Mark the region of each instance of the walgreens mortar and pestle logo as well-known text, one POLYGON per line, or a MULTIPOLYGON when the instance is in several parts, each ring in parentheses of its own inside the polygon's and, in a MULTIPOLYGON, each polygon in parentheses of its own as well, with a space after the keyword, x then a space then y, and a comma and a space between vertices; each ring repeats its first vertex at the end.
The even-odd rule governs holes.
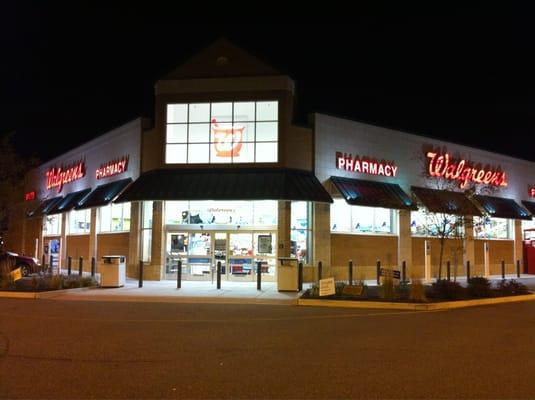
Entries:
POLYGON ((239 126, 221 127, 215 118, 213 117, 211 127, 214 137, 214 143, 217 157, 238 157, 243 145, 243 134, 245 130, 245 126, 239 126))

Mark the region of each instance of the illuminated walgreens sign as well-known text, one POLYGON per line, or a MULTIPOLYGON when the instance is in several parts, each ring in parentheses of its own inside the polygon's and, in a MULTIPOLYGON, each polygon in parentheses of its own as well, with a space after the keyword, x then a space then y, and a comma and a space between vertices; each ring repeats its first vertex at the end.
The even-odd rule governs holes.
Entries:
POLYGON ((359 157, 357 154, 354 158, 351 153, 347 154, 347 153, 336 152, 336 168, 357 173, 362 173, 374 175, 379 175, 391 177, 395 177, 397 172, 398 168, 393 162, 380 161, 366 157, 359 157))
POLYGON ((465 188, 470 181, 476 184, 482 184, 496 186, 508 186, 506 173, 498 170, 478 168, 470 164, 463 159, 455 163, 448 153, 440 154, 433 152, 427 152, 428 166, 428 172, 430 176, 444 178, 448 180, 457 180, 461 189, 465 188))
POLYGON ((531 187, 529 190, 529 194, 531 197, 535 197, 535 187, 531 187))
POLYGON ((35 199, 36 193, 35 191, 33 191, 25 193, 24 198, 25 201, 31 201, 35 199))
POLYGON ((85 164, 81 161, 70 165, 72 166, 66 167, 52 168, 46 172, 46 189, 57 188, 57 193, 61 192, 64 185, 82 178, 85 176, 85 164))
POLYGON ((120 174, 126 171, 128 167, 129 156, 123 156, 122 158, 115 160, 109 162, 101 165, 96 171, 96 179, 101 179, 112 176, 120 174))

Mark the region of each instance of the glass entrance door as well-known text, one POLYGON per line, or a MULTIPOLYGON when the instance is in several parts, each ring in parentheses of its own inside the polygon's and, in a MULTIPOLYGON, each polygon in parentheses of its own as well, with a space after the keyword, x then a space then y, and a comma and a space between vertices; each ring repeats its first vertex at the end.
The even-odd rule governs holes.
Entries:
POLYGON ((182 278, 186 280, 210 280, 212 271, 213 260, 212 237, 211 233, 175 232, 167 234, 167 247, 165 279, 176 279, 178 260, 182 260, 182 278))
POLYGON ((216 264, 221 261, 221 268, 222 280, 249 282, 256 281, 257 263, 261 263, 262 280, 269 281, 275 281, 276 257, 275 232, 251 232, 168 232, 167 237, 167 247, 165 273, 165 279, 176 279, 178 260, 182 260, 182 279, 187 280, 216 280, 216 264))
POLYGON ((253 265, 253 234, 248 232, 249 233, 229 233, 229 254, 228 263, 229 265, 227 277, 229 280, 240 281, 253 281, 254 276, 253 265))

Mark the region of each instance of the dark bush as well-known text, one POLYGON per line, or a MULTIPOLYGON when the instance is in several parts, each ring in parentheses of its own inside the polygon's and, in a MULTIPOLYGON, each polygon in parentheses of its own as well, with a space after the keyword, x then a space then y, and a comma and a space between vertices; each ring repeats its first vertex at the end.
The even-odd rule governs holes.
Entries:
POLYGON ((513 279, 509 280, 504 280, 500 281, 498 285, 497 290, 500 295, 506 296, 526 294, 530 293, 528 288, 523 284, 513 279))
POLYGON ((461 286, 458 282, 450 281, 443 279, 442 280, 438 280, 432 284, 430 295, 430 297, 441 299, 448 299, 452 300, 466 298, 466 289, 461 286))
POLYGON ((473 298, 479 298, 492 297, 493 295, 491 288, 491 284, 489 280, 483 277, 474 277, 469 280, 467 288, 469 296, 473 298))
POLYGON ((346 284, 343 282, 335 282, 335 295, 338 296, 342 296, 343 290, 346 284))

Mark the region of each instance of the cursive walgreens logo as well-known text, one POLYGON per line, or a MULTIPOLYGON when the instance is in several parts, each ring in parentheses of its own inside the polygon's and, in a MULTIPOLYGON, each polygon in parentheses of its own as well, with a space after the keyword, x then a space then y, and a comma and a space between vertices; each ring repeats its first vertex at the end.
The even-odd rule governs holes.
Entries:
POLYGON ((457 162, 452 159, 448 153, 440 154, 433 152, 427 152, 428 166, 428 174, 433 177, 438 177, 450 180, 458 180, 460 189, 464 189, 470 181, 476 184, 482 184, 496 186, 508 186, 506 172, 495 169, 487 169, 476 167, 463 159, 457 162))
POLYGON ((67 167, 62 166, 58 168, 54 167, 46 172, 46 189, 57 188, 57 193, 61 192, 64 185, 79 179, 83 178, 85 175, 85 164, 81 161, 73 164, 67 167))

